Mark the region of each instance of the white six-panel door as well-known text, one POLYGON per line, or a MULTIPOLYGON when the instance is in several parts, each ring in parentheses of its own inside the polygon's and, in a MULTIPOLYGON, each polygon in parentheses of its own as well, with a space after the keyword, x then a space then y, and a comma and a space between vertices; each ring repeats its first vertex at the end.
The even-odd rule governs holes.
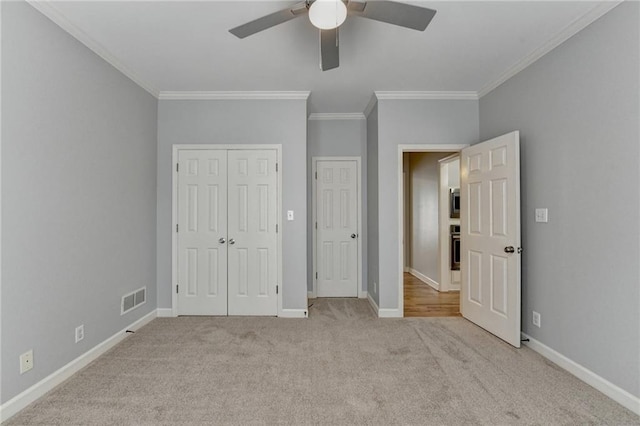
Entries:
POLYGON ((180 150, 179 155, 178 191, 178 306, 180 315, 227 315, 227 152, 222 150, 180 150))
POLYGON ((461 312, 463 316, 516 347, 520 347, 521 313, 520 204, 519 131, 508 134, 461 150, 461 273, 462 277, 461 296, 461 312))
POLYGON ((178 315, 277 315, 277 177, 276 170, 277 154, 275 150, 262 150, 187 149, 179 151, 177 211, 178 217, 177 241, 178 315))
POLYGON ((276 201, 277 194, 276 155, 275 150, 229 150, 228 156, 228 287, 229 315, 277 315, 277 298, 276 289, 277 277, 276 248, 277 244, 276 219, 277 210, 276 201))
POLYGON ((358 297, 358 222, 357 163, 353 160, 344 161, 340 160, 323 160, 317 162, 316 195, 316 253, 317 297, 358 297))

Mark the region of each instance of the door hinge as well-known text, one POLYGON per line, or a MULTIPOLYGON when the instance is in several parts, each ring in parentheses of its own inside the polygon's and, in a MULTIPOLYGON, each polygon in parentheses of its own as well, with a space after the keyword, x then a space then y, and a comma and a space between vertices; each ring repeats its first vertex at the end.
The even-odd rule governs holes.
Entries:
POLYGON ((315 222, 315 229, 317 229, 317 222, 315 222))
POLYGON ((276 170, 277 173, 278 171, 278 163, 275 164, 276 170))
POLYGON ((317 176, 318 176, 316 171, 315 174, 315 178, 317 181, 317 176))
POLYGON ((278 228, 279 230, 278 225, 278 224, 275 225, 276 229, 276 233, 278 233, 278 228))
POLYGON ((179 293, 179 285, 176 285, 176 293, 179 293))
POLYGON ((176 163, 176 172, 179 172, 179 163, 176 163))
POLYGON ((276 294, 280 293, 279 292, 279 287, 280 286, 276 285, 276 294))
POLYGON ((318 279, 318 274, 317 271, 315 274, 315 278, 318 279))
POLYGON ((179 232, 179 226, 180 225, 176 224, 176 232, 179 232))

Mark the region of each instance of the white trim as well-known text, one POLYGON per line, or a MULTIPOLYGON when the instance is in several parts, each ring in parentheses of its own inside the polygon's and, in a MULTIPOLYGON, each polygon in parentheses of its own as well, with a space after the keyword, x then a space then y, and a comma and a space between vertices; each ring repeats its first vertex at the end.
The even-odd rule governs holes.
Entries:
POLYGON ((310 113, 308 119, 308 120, 312 121, 335 120, 365 120, 366 118, 363 113, 310 113))
POLYGON ((279 169, 277 174, 276 205, 277 210, 276 221, 279 230, 277 234, 277 285, 279 286, 277 306, 278 316, 284 316, 283 301, 284 286, 283 283, 283 264, 282 237, 283 233, 282 218, 282 196, 281 192, 283 171, 282 150, 282 144, 239 144, 235 145, 223 144, 173 144, 172 149, 172 220, 171 224, 172 244, 172 282, 171 286, 172 300, 172 317, 178 317, 178 299, 177 294, 174 290, 178 282, 177 258, 178 254, 177 249, 178 239, 175 231, 178 217, 178 202, 177 198, 178 188, 178 173, 175 166, 178 161, 178 155, 180 150, 243 150, 247 149, 264 150, 275 150, 279 169))
POLYGON ((359 293, 358 298, 361 299, 367 299, 368 297, 368 291, 366 290, 360 290, 359 293))
POLYGON ((315 299, 316 297, 315 293, 312 291, 308 291, 307 294, 307 298, 310 299, 315 299))
POLYGON ((403 316, 403 311, 398 309, 392 308, 379 308, 378 311, 378 317, 381 318, 402 318, 403 316))
MULTIPOLYGON (((404 280, 403 276, 404 268, 404 256, 402 244, 404 229, 404 221, 403 208, 404 204, 403 177, 403 152, 457 152, 468 146, 467 144, 399 144, 398 149, 397 171, 398 175, 397 181, 398 183, 398 230, 397 228, 399 245, 396 249, 398 253, 398 279, 397 283, 398 289, 398 310, 402 318, 404 310, 404 280)), ((383 315, 379 314, 380 318, 383 315)))
POLYGON ((126 330, 131 330, 135 331, 153 320, 156 316, 156 309, 152 311, 123 329, 113 335, 51 374, 0 406, 0 422, 3 422, 16 414, 30 404, 66 380, 119 343, 127 337, 126 330))
POLYGON ((436 281, 423 274, 416 270, 412 268, 409 268, 409 273, 416 278, 438 291, 440 291, 440 284, 436 281))
POLYGON ((157 311, 157 316, 158 318, 169 317, 175 317, 173 313, 173 309, 169 308, 158 308, 157 311))
POLYGON ((478 100, 479 98, 477 92, 469 91, 375 91, 375 95, 378 100, 478 100))
POLYGON ((378 100, 374 92, 364 110, 363 114, 367 117, 369 116, 377 104, 378 100))
POLYGON ((367 294, 367 298, 370 304, 374 310, 378 318, 399 318, 403 317, 403 311, 398 309, 380 308, 373 298, 372 298, 370 294, 367 294))
POLYGON ((454 290, 459 290, 460 284, 452 284, 452 274, 450 258, 451 245, 450 238, 450 226, 455 224, 460 225, 460 218, 450 218, 450 195, 449 168, 452 162, 459 161, 460 157, 460 153, 458 152, 442 159, 438 160, 439 168, 438 172, 440 176, 438 194, 439 209, 438 221, 439 249, 438 247, 439 257, 438 261, 440 292, 446 292, 454 290))
POLYGON ((312 157, 312 172, 311 176, 312 180, 312 220, 311 224, 312 228, 312 290, 311 292, 316 298, 317 294, 317 280, 315 275, 317 270, 316 247, 317 230, 314 225, 317 220, 317 181, 314 177, 317 170, 317 163, 320 161, 356 161, 356 173, 357 181, 356 185, 357 199, 357 219, 358 223, 357 230, 358 235, 357 242, 357 248, 358 252, 357 261, 357 289, 359 297, 362 287, 362 234, 362 216, 361 163, 361 157, 357 156, 342 156, 340 157, 312 157))
POLYGON ((158 97, 159 100, 305 100, 310 96, 310 91, 160 91, 158 97))
POLYGON ((607 1, 598 4, 591 9, 575 19, 558 33, 541 46, 534 50, 514 64, 505 71, 495 80, 487 84, 478 91, 478 97, 481 98, 514 76, 563 43, 583 29, 623 2, 621 1, 607 1))
POLYGON ((308 310, 306 309, 282 309, 279 314, 280 319, 281 318, 308 318, 308 310))
POLYGON ((581 365, 524 333, 521 333, 523 339, 529 339, 529 341, 524 341, 523 344, 567 371, 613 400, 636 414, 640 415, 640 399, 581 365))
MULTIPOLYGON (((1 168, 2 160, 2 130, 1 132, 2 124, 2 107, 1 109, 2 102, 0 102, 0 310, 1 312, 2 300, 2 272, 2 230, 2 166, 1 168)), ((0 101, 2 98, 2 32, 2 6, 0 3, 0 101)), ((0 311, 0 360, 3 352, 2 349, 2 316, 0 311)), ((1 395, 2 397, 1 382, 0 384, 0 404, 2 400, 1 395)), ((0 423, 2 420, 2 408, 0 405, 0 423)), ((2 366, 0 361, 0 377, 2 377, 2 366)))
POLYGON ((367 298, 371 306, 375 312, 376 316, 380 315, 379 314, 379 308, 377 304, 373 298, 372 299, 371 293, 367 293, 367 298))
POLYGON ((61 12, 55 8, 53 1, 44 1, 26 0, 30 5, 65 31, 127 77, 154 97, 158 98, 159 92, 153 85, 141 78, 131 69, 119 60, 107 49, 74 24, 61 12))

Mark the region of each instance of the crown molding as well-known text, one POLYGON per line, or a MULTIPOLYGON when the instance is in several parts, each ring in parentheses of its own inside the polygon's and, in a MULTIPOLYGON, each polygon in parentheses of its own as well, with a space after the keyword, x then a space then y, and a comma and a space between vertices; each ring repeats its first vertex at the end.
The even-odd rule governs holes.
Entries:
POLYGON ((152 85, 142 79, 129 68, 121 62, 103 46, 93 39, 82 30, 71 22, 58 10, 53 5, 53 1, 44 1, 26 0, 30 5, 96 54, 127 77, 154 97, 158 98, 159 91, 152 85))
POLYGON ((164 100, 305 100, 310 96, 310 91, 161 91, 157 99, 164 100))
POLYGON ((307 119, 311 121, 336 120, 365 120, 366 118, 363 113, 311 113, 307 119))
POLYGON ((607 1, 597 5, 574 20, 557 34, 541 46, 533 51, 509 68, 494 81, 481 88, 478 93, 479 98, 483 97, 539 59, 560 45, 623 2, 621 1, 607 1))
POLYGON ((379 100, 478 100, 478 93, 471 91, 394 91, 375 91, 375 97, 379 100))
POLYGON ((371 97, 368 103, 365 108, 365 109, 363 113, 367 118, 369 116, 377 104, 378 99, 377 99, 375 92, 371 97))

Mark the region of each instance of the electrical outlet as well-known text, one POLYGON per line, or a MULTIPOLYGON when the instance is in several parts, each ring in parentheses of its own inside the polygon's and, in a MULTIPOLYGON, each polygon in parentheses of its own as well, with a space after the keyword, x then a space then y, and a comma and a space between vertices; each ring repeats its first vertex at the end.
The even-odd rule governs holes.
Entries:
POLYGON ((77 343, 84 339, 84 327, 85 326, 81 325, 75 328, 75 343, 77 343))
POLYGON ((541 327, 541 316, 538 312, 534 311, 533 312, 532 319, 533 325, 538 326, 536 327, 541 327))
POLYGON ((33 350, 29 350, 29 351, 24 353, 19 357, 20 363, 20 374, 22 374, 32 369, 33 367, 33 350))

